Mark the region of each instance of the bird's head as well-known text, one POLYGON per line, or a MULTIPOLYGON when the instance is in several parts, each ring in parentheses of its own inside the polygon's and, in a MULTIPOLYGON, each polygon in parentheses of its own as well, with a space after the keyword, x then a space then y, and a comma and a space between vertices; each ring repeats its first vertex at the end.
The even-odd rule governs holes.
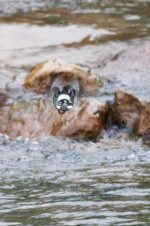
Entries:
MULTIPOLYGON (((76 83, 76 86, 74 81, 70 81, 70 83, 66 84, 62 82, 62 83, 54 81, 54 85, 52 89, 53 97, 53 102, 55 107, 58 111, 60 114, 64 114, 64 113, 72 108, 74 104, 74 100, 77 95, 78 95, 79 86, 78 84, 78 87, 76 83)), ((77 83, 77 81, 75 82, 77 83)))

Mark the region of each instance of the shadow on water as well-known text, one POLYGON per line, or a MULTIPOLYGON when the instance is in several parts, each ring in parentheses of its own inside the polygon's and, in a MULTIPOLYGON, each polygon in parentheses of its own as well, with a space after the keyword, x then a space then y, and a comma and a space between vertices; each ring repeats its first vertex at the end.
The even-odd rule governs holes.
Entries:
MULTIPOLYGON (((1 134, 0 137, 0 226, 24 225, 29 226, 66 225, 110 225, 123 226, 127 225, 146 226, 150 225, 149 208, 150 203, 149 196, 150 191, 149 184, 150 150, 139 140, 135 142, 106 137, 94 143, 53 137, 49 137, 39 141, 31 141, 20 138, 12 140, 1 134)), ((104 65, 113 60, 124 50, 131 46, 142 43, 149 39, 149 29, 150 19, 149 15, 150 7, 149 0, 110 1, 104 0, 99 1, 77 0, 67 1, 34 0, 12 1, 1 1, 0 6, 0 89, 4 90, 6 85, 12 95, 22 96, 30 101, 32 96, 24 93, 22 86, 23 80, 28 70, 35 64, 53 57, 60 57, 68 59, 74 62, 83 64, 104 75, 108 73, 108 68, 111 76, 110 83, 106 83, 101 99, 112 98, 114 90, 119 87, 125 87, 137 92, 138 96, 146 99, 149 94, 148 79, 146 68, 142 68, 142 72, 137 71, 134 75, 135 82, 126 78, 130 78, 130 71, 117 80, 113 80, 113 73, 111 65, 103 69, 104 65), (141 80, 139 88, 136 79, 137 74, 141 80), (120 79, 124 79, 124 84, 120 79)), ((129 62, 122 61, 119 69, 114 64, 114 71, 119 74, 125 64, 127 68, 129 62)), ((126 55, 122 57, 126 59, 126 55)))

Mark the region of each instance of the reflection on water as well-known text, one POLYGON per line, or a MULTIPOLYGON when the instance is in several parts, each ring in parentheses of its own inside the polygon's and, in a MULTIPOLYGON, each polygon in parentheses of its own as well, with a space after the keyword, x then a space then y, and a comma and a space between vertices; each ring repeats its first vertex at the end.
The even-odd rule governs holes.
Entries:
POLYGON ((10 141, 5 138, 1 138, 4 145, 5 142, 5 149, 1 145, 1 171, 0 194, 0 225, 119 225, 149 225, 149 203, 150 205, 149 194, 150 190, 149 185, 149 163, 150 149, 141 145, 140 141, 136 143, 130 142, 116 141, 109 139, 102 140, 97 143, 88 142, 88 148, 86 142, 79 143, 74 141, 54 138, 47 138, 40 142, 32 142, 20 140, 16 141, 10 141))
POLYGON ((25 225, 42 225, 120 225, 148 225, 149 220, 149 203, 148 199, 149 195, 148 182, 141 180, 141 178, 146 176, 146 170, 141 166, 137 167, 137 170, 127 167, 122 167, 121 171, 116 165, 110 172, 110 167, 103 165, 101 167, 83 168, 81 171, 61 172, 67 175, 62 175, 62 179, 57 177, 55 180, 47 181, 39 180, 25 181, 21 182, 15 181, 11 183, 0 184, 1 200, 0 214, 1 216, 0 225, 3 225, 3 222, 8 222, 4 225, 11 225, 15 224, 22 225, 22 223, 25 225), (75 174, 76 177, 70 181, 69 174, 75 174), (140 176, 137 175, 140 170, 140 176))
MULTIPOLYGON (((150 149, 142 144, 140 140, 136 142, 125 141, 121 139, 107 138, 99 140, 95 143, 91 142, 79 142, 65 139, 50 137, 40 141, 30 141, 19 138, 13 141, 0 134, 0 226, 17 225, 35 226, 62 225, 92 225, 145 226, 150 225, 149 208, 150 203, 149 196, 150 190, 149 183, 150 149)), ((21 95, 30 101, 31 96, 25 95, 22 86, 23 79, 30 67, 36 63, 52 57, 62 57, 88 66, 93 69, 96 73, 105 75, 105 73, 111 75, 110 83, 106 83, 104 90, 107 94, 100 97, 107 100, 111 98, 113 93, 116 88, 125 86, 132 91, 136 90, 139 95, 146 99, 149 92, 146 60, 143 64, 142 72, 136 71, 131 79, 130 70, 126 72, 126 67, 131 68, 128 64, 133 62, 121 60, 129 57, 128 53, 123 55, 118 66, 109 64, 103 69, 104 65, 129 46, 142 43, 149 38, 150 19, 149 14, 150 7, 149 0, 130 0, 126 1, 104 0, 52 0, 21 0, 0 1, 0 88, 4 89, 8 83, 11 91, 16 92, 15 95, 21 95), (122 77, 113 78, 113 72, 122 77), (137 74, 140 82, 139 89, 137 81, 137 74), (121 74, 123 69, 125 73, 121 74)), ((136 55, 131 55, 131 60, 135 59, 136 55)), ((146 47, 148 60, 148 51, 146 47)))

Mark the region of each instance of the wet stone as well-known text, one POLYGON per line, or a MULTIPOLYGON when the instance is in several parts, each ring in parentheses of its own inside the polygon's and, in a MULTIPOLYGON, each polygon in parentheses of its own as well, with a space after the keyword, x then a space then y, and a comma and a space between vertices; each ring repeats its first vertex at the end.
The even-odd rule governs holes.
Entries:
POLYGON ((143 143, 149 146, 150 146, 150 127, 144 132, 143 137, 143 143))
POLYGON ((146 135, 148 130, 149 132, 150 124, 150 102, 148 103, 147 103, 143 111, 141 112, 138 123, 137 122, 137 127, 135 129, 136 134, 142 136, 140 135, 144 135, 146 132, 146 135))
POLYGON ((92 73, 89 68, 81 66, 81 65, 74 64, 64 60, 60 59, 54 59, 38 64, 30 70, 29 74, 26 77, 24 83, 24 87, 28 90, 40 93, 44 93, 48 91, 50 87, 52 82, 55 78, 59 76, 61 77, 63 76, 66 80, 75 78, 80 80, 80 85, 84 91, 84 95, 94 95, 98 93, 103 84, 103 83, 100 77, 92 73))
POLYGON ((43 137, 52 135, 57 136, 86 139, 95 139, 101 132, 105 128, 109 110, 108 104, 100 102, 93 98, 80 99, 78 103, 69 111, 62 115, 59 114, 49 99, 43 99, 31 101, 30 103, 24 102, 17 102, 9 106, 1 108, 0 115, 0 132, 4 133, 10 136, 10 138, 22 137, 32 139, 42 138, 43 137))
POLYGON ((118 89, 115 93, 115 98, 114 103, 112 116, 112 120, 114 124, 117 124, 122 127, 127 127, 131 129, 133 129, 134 126, 139 118, 140 114, 144 107, 140 101, 134 96, 126 92, 119 90, 118 89))

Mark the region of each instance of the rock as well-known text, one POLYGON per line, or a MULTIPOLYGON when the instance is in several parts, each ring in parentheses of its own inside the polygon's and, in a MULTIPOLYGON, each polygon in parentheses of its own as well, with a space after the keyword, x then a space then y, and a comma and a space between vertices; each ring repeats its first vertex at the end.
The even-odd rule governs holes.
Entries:
POLYGON ((0 92, 0 107, 4 105, 6 101, 9 97, 10 96, 6 93, 2 92, 0 92))
POLYGON ((150 127, 144 132, 143 137, 143 143, 149 146, 150 146, 150 127))
POLYGON ((144 136, 143 135, 147 137, 147 131, 149 131, 150 129, 150 102, 148 103, 147 103, 145 107, 141 113, 136 127, 135 129, 135 133, 140 136, 144 136))
POLYGON ((142 111, 144 107, 140 101, 134 96, 125 92, 121 91, 122 90, 117 90, 115 93, 115 97, 113 109, 112 118, 113 123, 117 124, 121 126, 126 126, 130 128, 130 129, 134 129, 133 128, 136 123, 138 119, 140 114, 142 111))
POLYGON ((97 94, 99 90, 102 85, 102 80, 97 76, 91 73, 91 71, 87 68, 80 65, 76 65, 65 61, 60 59, 55 59, 57 60, 50 60, 39 64, 32 68, 28 75, 26 76, 24 84, 24 87, 29 90, 42 93, 47 91, 49 89, 51 82, 53 78, 59 75, 60 76, 65 76, 66 79, 72 78, 77 77, 75 78, 79 78, 82 88, 83 87, 85 96, 86 95, 93 95, 97 94))
POLYGON ((96 99, 92 98, 93 99, 81 99, 78 104, 75 105, 73 109, 61 116, 54 107, 48 100, 44 99, 40 99, 29 103, 25 102, 17 102, 9 106, 1 108, 0 113, 0 132, 8 135, 13 139, 19 136, 32 139, 40 138, 51 135, 85 139, 95 139, 100 133, 105 126, 109 110, 109 106, 107 104, 98 102, 96 99))

